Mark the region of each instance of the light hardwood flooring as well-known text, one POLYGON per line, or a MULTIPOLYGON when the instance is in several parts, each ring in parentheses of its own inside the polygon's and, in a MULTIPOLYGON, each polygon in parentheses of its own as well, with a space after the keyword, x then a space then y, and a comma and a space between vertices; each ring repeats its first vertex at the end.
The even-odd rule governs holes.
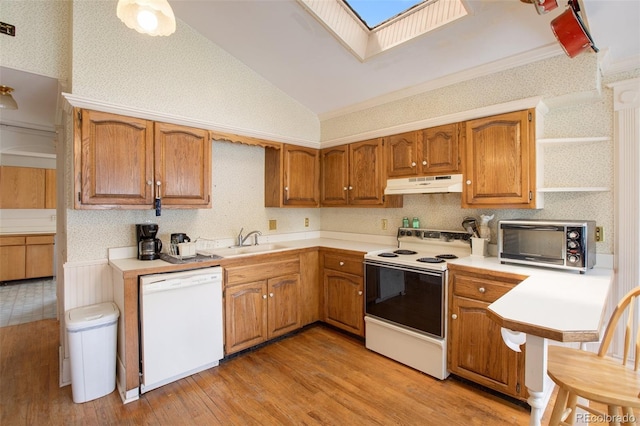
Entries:
MULTIPOLYGON (((73 404, 70 386, 59 388, 58 357, 59 324, 56 319, 0 328, 0 425, 304 425, 492 425, 528 425, 529 411, 523 407, 450 378, 440 381, 367 350, 362 342, 323 326, 316 326, 251 352, 245 353, 222 362, 219 366, 146 393, 137 401, 124 405, 116 391, 102 398, 81 404, 73 404)), ((544 419, 549 419, 551 407, 547 407, 544 419)))

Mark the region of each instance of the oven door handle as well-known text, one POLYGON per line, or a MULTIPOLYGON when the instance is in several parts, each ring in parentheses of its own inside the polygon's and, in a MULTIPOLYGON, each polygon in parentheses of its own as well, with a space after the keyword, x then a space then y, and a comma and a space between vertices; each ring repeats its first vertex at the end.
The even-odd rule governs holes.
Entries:
POLYGON ((403 265, 398 265, 368 260, 370 261, 365 260, 363 264, 372 266, 393 269, 403 271, 413 272, 435 276, 439 277, 443 276, 445 271, 436 271, 422 268, 418 267, 414 267, 403 265))

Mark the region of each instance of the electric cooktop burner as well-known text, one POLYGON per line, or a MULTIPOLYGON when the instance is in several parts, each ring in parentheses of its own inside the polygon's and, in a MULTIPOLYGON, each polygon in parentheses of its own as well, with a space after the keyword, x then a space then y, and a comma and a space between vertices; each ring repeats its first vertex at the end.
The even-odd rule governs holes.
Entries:
POLYGON ((398 254, 388 252, 384 252, 377 255, 380 257, 387 257, 389 258, 394 257, 398 257, 398 254))
POLYGON ((412 250, 402 249, 397 249, 399 250, 395 250, 393 253, 401 255, 412 255, 417 254, 417 252, 412 250))
POLYGON ((440 263, 445 262, 445 260, 440 258, 434 257, 424 257, 417 259, 418 262, 429 263, 440 263))
POLYGON ((453 254, 439 254, 441 255, 437 255, 434 257, 441 259, 456 259, 459 257, 453 254))

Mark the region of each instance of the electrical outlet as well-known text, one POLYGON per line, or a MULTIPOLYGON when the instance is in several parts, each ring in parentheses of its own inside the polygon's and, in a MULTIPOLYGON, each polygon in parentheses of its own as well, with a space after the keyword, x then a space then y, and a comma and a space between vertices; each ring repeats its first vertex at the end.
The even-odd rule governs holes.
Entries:
POLYGON ((50 218, 51 221, 56 221, 56 215, 51 215, 50 218))
POLYGON ((276 230, 277 228, 277 220, 269 220, 269 226, 268 224, 269 230, 276 230))
POLYGON ((309 218, 305 218, 304 222, 304 226, 307 227, 309 227, 309 218))
POLYGON ((15 37, 15 32, 16 30, 14 25, 2 22, 0 22, 0 33, 15 37))
POLYGON ((387 230, 388 222, 388 220, 386 219, 382 219, 381 225, 382 229, 383 230, 387 230))
POLYGON ((595 237, 595 241, 598 242, 603 242, 605 239, 604 231, 604 227, 600 226, 596 226, 595 237))

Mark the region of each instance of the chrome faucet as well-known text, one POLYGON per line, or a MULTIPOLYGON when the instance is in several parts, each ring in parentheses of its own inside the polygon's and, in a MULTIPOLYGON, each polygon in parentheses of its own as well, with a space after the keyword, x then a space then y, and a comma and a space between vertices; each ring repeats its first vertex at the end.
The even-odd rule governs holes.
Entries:
POLYGON ((245 236, 242 235, 243 229, 242 227, 237 237, 237 246, 242 247, 240 246, 245 246, 245 242, 250 236, 254 237, 253 241, 253 245, 258 245, 258 236, 262 235, 261 231, 255 230, 250 232, 245 236))

